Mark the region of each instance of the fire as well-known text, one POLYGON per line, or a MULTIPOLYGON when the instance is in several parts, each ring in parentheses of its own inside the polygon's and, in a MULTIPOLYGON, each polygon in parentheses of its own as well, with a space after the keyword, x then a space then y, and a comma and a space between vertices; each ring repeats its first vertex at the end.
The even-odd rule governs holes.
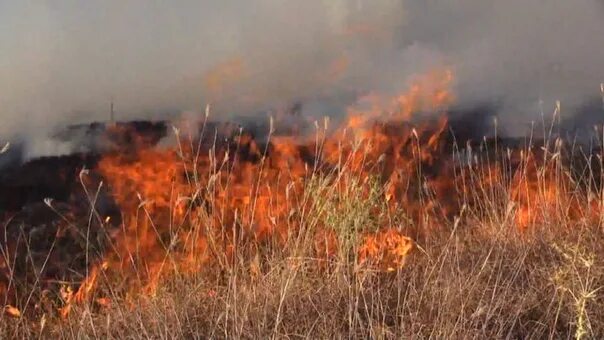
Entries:
MULTIPOLYGON (((192 140, 182 140, 175 147, 157 148, 154 141, 133 134, 118 126, 111 127, 107 134, 128 136, 130 148, 116 147, 104 154, 93 170, 104 179, 112 197, 121 212, 121 219, 102 217, 103 224, 120 223, 100 264, 92 267, 76 292, 65 286, 62 315, 66 317, 74 304, 90 301, 101 275, 107 272, 120 273, 129 293, 154 293, 160 281, 174 273, 197 273, 205 266, 231 267, 236 260, 237 250, 247 243, 273 242, 284 246, 298 230, 309 229, 313 233, 312 248, 315 257, 328 261, 339 256, 354 256, 360 268, 375 268, 392 271, 403 268, 415 245, 414 238, 449 221, 461 219, 466 206, 472 206, 477 213, 494 207, 498 198, 509 204, 503 221, 523 230, 545 223, 548 218, 598 218, 599 200, 593 200, 591 212, 581 211, 581 201, 570 193, 578 186, 553 157, 532 151, 513 150, 491 161, 480 163, 469 147, 463 155, 455 154, 446 111, 456 98, 451 89, 454 79, 452 70, 437 69, 413 78, 406 92, 391 96, 371 93, 361 97, 350 107, 342 125, 332 130, 316 125, 316 136, 274 135, 272 123, 266 140, 258 139, 247 131, 226 128, 192 140), (372 216, 344 222, 339 226, 326 216, 326 204, 338 215, 350 215, 365 209, 372 216), (327 191, 312 191, 313 185, 322 178, 327 191), (359 238, 345 236, 353 226, 359 238), (335 198, 325 204, 323 195, 335 198)), ((208 75, 208 86, 220 90, 224 81, 237 78, 243 71, 242 61, 234 60, 208 75)), ((255 254, 250 269, 256 277, 262 274, 259 255, 255 254)), ((334 64, 334 75, 348 67, 345 59, 334 64)), ((111 304, 107 297, 97 296, 95 300, 101 307, 111 304)))
MULTIPOLYGON (((175 246, 188 246, 177 243, 189 237, 183 229, 183 224, 193 219, 188 202, 192 200, 192 178, 184 175, 188 170, 179 157, 176 150, 166 150, 142 149, 133 154, 118 153, 106 155, 98 165, 98 170, 109 182, 114 197, 122 210, 123 228, 114 246, 115 251, 108 259, 108 265, 123 270, 130 270, 148 278, 151 285, 173 256, 181 256, 172 252, 175 246)), ((192 250, 204 252, 204 244, 200 241, 192 250)), ((185 255, 178 261, 185 261, 185 255)))
POLYGON ((367 122, 379 119, 392 122, 409 122, 414 118, 413 113, 440 113, 455 101, 450 89, 453 81, 452 71, 448 69, 438 69, 412 79, 409 90, 401 94, 391 97, 385 97, 374 93, 361 97, 355 106, 348 108, 348 128, 357 129, 362 128, 367 122))
MULTIPOLYGON (((381 177, 386 184, 391 210, 407 203, 418 217, 425 209, 425 204, 414 202, 402 189, 417 162, 431 161, 447 125, 445 117, 415 128, 410 122, 414 113, 443 110, 454 100, 448 89, 453 77, 449 70, 439 70, 413 79, 408 92, 387 99, 379 96, 362 97, 351 109, 344 129, 339 129, 319 145, 316 139, 291 136, 271 136, 268 146, 261 146, 247 133, 238 133, 227 147, 206 149, 201 153, 196 152, 194 143, 174 149, 157 149, 140 142, 135 150, 115 152, 105 155, 98 164, 98 171, 107 182, 113 197, 121 209, 123 227, 106 259, 107 266, 116 270, 131 272, 145 279, 147 289, 153 290, 163 273, 173 270, 193 272, 208 259, 213 247, 208 244, 209 232, 241 226, 248 228, 234 233, 253 235, 256 240, 273 236, 283 240, 297 223, 291 216, 295 203, 303 194, 305 182, 315 170, 343 166, 365 178, 371 177, 380 155, 386 154, 385 167, 381 177), (357 151, 344 132, 353 128, 357 140, 367 148, 367 155, 357 151), (368 111, 360 108, 370 102, 368 111)), ((373 258, 382 258, 391 266, 402 266, 412 241, 385 224, 386 233, 367 237, 359 252, 363 261, 373 258)), ((317 235, 332 235, 323 239, 323 251, 335 253, 333 236, 324 225, 317 235)), ((233 63, 220 75, 237 73, 239 63, 233 63)), ((231 243, 241 236, 225 233, 221 242, 231 243)), ((94 271, 80 290, 89 291, 94 271)), ((347 184, 342 180, 338 187, 344 189, 347 184)))
POLYGON ((407 260, 407 256, 413 247, 413 241, 408 237, 402 235, 394 229, 386 229, 375 235, 370 235, 366 236, 359 251, 360 259, 361 263, 368 261, 376 262, 379 266, 384 268, 388 271, 393 271, 404 266, 407 260))

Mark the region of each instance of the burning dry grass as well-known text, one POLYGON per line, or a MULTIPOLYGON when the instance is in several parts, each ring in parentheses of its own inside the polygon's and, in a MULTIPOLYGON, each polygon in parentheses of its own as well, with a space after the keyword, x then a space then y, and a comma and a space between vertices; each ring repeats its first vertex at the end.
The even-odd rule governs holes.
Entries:
POLYGON ((551 132, 544 132, 544 142, 528 141, 525 146, 508 149, 496 139, 459 146, 449 133, 446 116, 410 124, 408 115, 422 108, 434 111, 451 100, 441 88, 451 82, 448 72, 442 81, 419 82, 408 94, 396 98, 385 121, 359 121, 359 117, 384 116, 383 111, 365 115, 353 110, 345 127, 328 134, 327 126, 317 128, 311 141, 276 134, 272 123, 265 143, 237 130, 226 145, 218 145, 216 134, 204 140, 205 122, 198 139, 179 137, 177 148, 164 150, 148 146, 145 140, 132 139, 133 148, 106 153, 91 173, 81 173, 80 180, 91 208, 85 223, 78 225, 51 201, 46 202, 69 226, 57 230, 44 255, 31 249, 35 231, 20 225, 14 238, 4 237, 2 252, 3 293, 7 301, 0 328, 3 337, 186 338, 396 338, 407 337, 460 338, 494 338, 597 337, 604 334, 603 301, 599 290, 604 283, 601 155, 550 139, 551 132), (72 248, 85 254, 75 254, 84 270, 71 276, 76 282, 50 280, 49 265, 66 260, 55 254, 65 233, 78 241, 72 248), (96 208, 107 186, 122 216, 102 216, 96 208))
MULTIPOLYGON (((36 301, 19 308, 6 307, 0 330, 4 337, 124 338, 131 337, 172 337, 253 338, 281 337, 330 338, 389 338, 412 337, 456 338, 468 337, 495 338, 595 337, 604 334, 604 301, 598 291, 604 282, 602 227, 593 203, 601 192, 579 183, 599 183, 593 171, 579 179, 568 172, 555 148, 537 164, 526 154, 514 171, 500 174, 480 166, 480 157, 458 157, 457 171, 461 208, 453 219, 441 218, 424 209, 419 219, 408 216, 409 209, 392 208, 388 184, 350 168, 314 175, 301 185, 301 194, 293 199, 295 183, 288 186, 292 196, 286 198, 290 228, 274 237, 260 237, 244 216, 212 229, 202 222, 218 217, 203 209, 182 234, 174 221, 171 238, 157 232, 152 244, 125 231, 126 240, 137 243, 139 254, 150 256, 143 248, 164 250, 143 261, 125 244, 113 244, 117 255, 105 255, 103 264, 95 265, 75 294, 67 284, 57 305, 37 283, 30 287, 28 301, 36 301), (190 240, 203 234, 204 242, 190 240), (131 256, 127 260, 118 257, 125 252, 131 256)), ((142 204, 133 208, 144 217, 135 219, 151 231, 156 212, 142 204)), ((429 187, 424 186, 422 204, 437 204, 429 187)), ((205 197, 206 205, 221 199, 219 194, 205 197)), ((195 191, 211 186, 190 181, 195 191)), ((178 212, 179 200, 164 202, 178 212)), ((169 162, 187 162, 175 155, 169 162)), ((357 149, 347 160, 356 160, 357 149)), ((139 236, 148 237, 138 226, 139 236)), ((162 164, 167 170, 175 164, 162 164)))

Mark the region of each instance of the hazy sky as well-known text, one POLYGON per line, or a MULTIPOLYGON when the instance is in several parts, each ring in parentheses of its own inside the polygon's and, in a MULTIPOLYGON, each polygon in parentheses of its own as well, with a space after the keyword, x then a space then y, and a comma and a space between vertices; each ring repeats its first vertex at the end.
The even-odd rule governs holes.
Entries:
POLYGON ((460 104, 494 100, 502 102, 502 115, 511 121, 530 120, 540 98, 551 108, 555 99, 560 99, 570 107, 599 95, 599 85, 604 79, 604 6, 602 0, 518 0, 496 1, 472 0, 282 0, 128 1, 90 0, 84 1, 0 0, 0 140, 24 135, 31 138, 56 125, 106 118, 112 96, 122 118, 143 118, 153 112, 200 109, 207 102, 215 103, 218 115, 253 112, 297 100, 317 104, 306 107, 324 110, 348 103, 351 92, 372 90, 389 93, 403 90, 410 75, 423 72, 427 68, 446 63, 455 69, 460 104))

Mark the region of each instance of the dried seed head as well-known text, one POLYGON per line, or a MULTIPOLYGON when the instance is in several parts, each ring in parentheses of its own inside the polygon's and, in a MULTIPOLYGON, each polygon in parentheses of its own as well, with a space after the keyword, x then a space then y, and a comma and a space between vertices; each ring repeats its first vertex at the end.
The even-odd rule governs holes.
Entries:
POLYGON ((10 143, 8 141, 0 150, 0 154, 2 154, 6 152, 7 152, 10 147, 10 143))

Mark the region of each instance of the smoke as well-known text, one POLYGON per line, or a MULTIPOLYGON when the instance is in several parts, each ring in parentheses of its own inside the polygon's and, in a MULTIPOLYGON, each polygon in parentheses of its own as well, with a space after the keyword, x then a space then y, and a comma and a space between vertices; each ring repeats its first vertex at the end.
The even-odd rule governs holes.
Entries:
MULTIPOLYGON (((410 76, 445 64, 454 70, 456 95, 460 106, 489 102, 497 103, 501 119, 512 133, 540 115, 541 107, 550 112, 556 100, 563 102, 563 113, 571 116, 573 110, 599 94, 600 84, 604 79, 604 3, 600 0, 519 0, 497 1, 467 0, 319 0, 302 1, 258 0, 243 1, 223 0, 165 2, 153 1, 41 1, 9 0, 0 3, 0 141, 20 138, 33 145, 35 140, 43 141, 53 128, 73 123, 108 119, 110 101, 115 101, 118 119, 143 119, 191 110, 200 112, 206 103, 212 103, 215 116, 250 115, 298 101, 304 103, 304 114, 337 115, 361 92, 374 91, 388 94, 404 90, 410 76)), ((30 147, 43 153, 52 153, 45 141, 45 147, 30 147)))
MULTIPOLYGON (((600 95, 600 85, 604 78, 604 3, 600 0, 579 0, 575 1, 553 0, 517 0, 490 2, 468 0, 438 1, 413 2, 411 10, 418 15, 411 16, 408 25, 421 43, 434 45, 453 62, 459 81, 457 90, 462 103, 497 101, 501 104, 499 115, 511 133, 526 133, 522 126, 539 117, 541 110, 550 115, 558 99, 562 104, 562 116, 568 120, 575 119, 574 111, 600 95)), ((603 114, 601 105, 597 114, 603 114)))

